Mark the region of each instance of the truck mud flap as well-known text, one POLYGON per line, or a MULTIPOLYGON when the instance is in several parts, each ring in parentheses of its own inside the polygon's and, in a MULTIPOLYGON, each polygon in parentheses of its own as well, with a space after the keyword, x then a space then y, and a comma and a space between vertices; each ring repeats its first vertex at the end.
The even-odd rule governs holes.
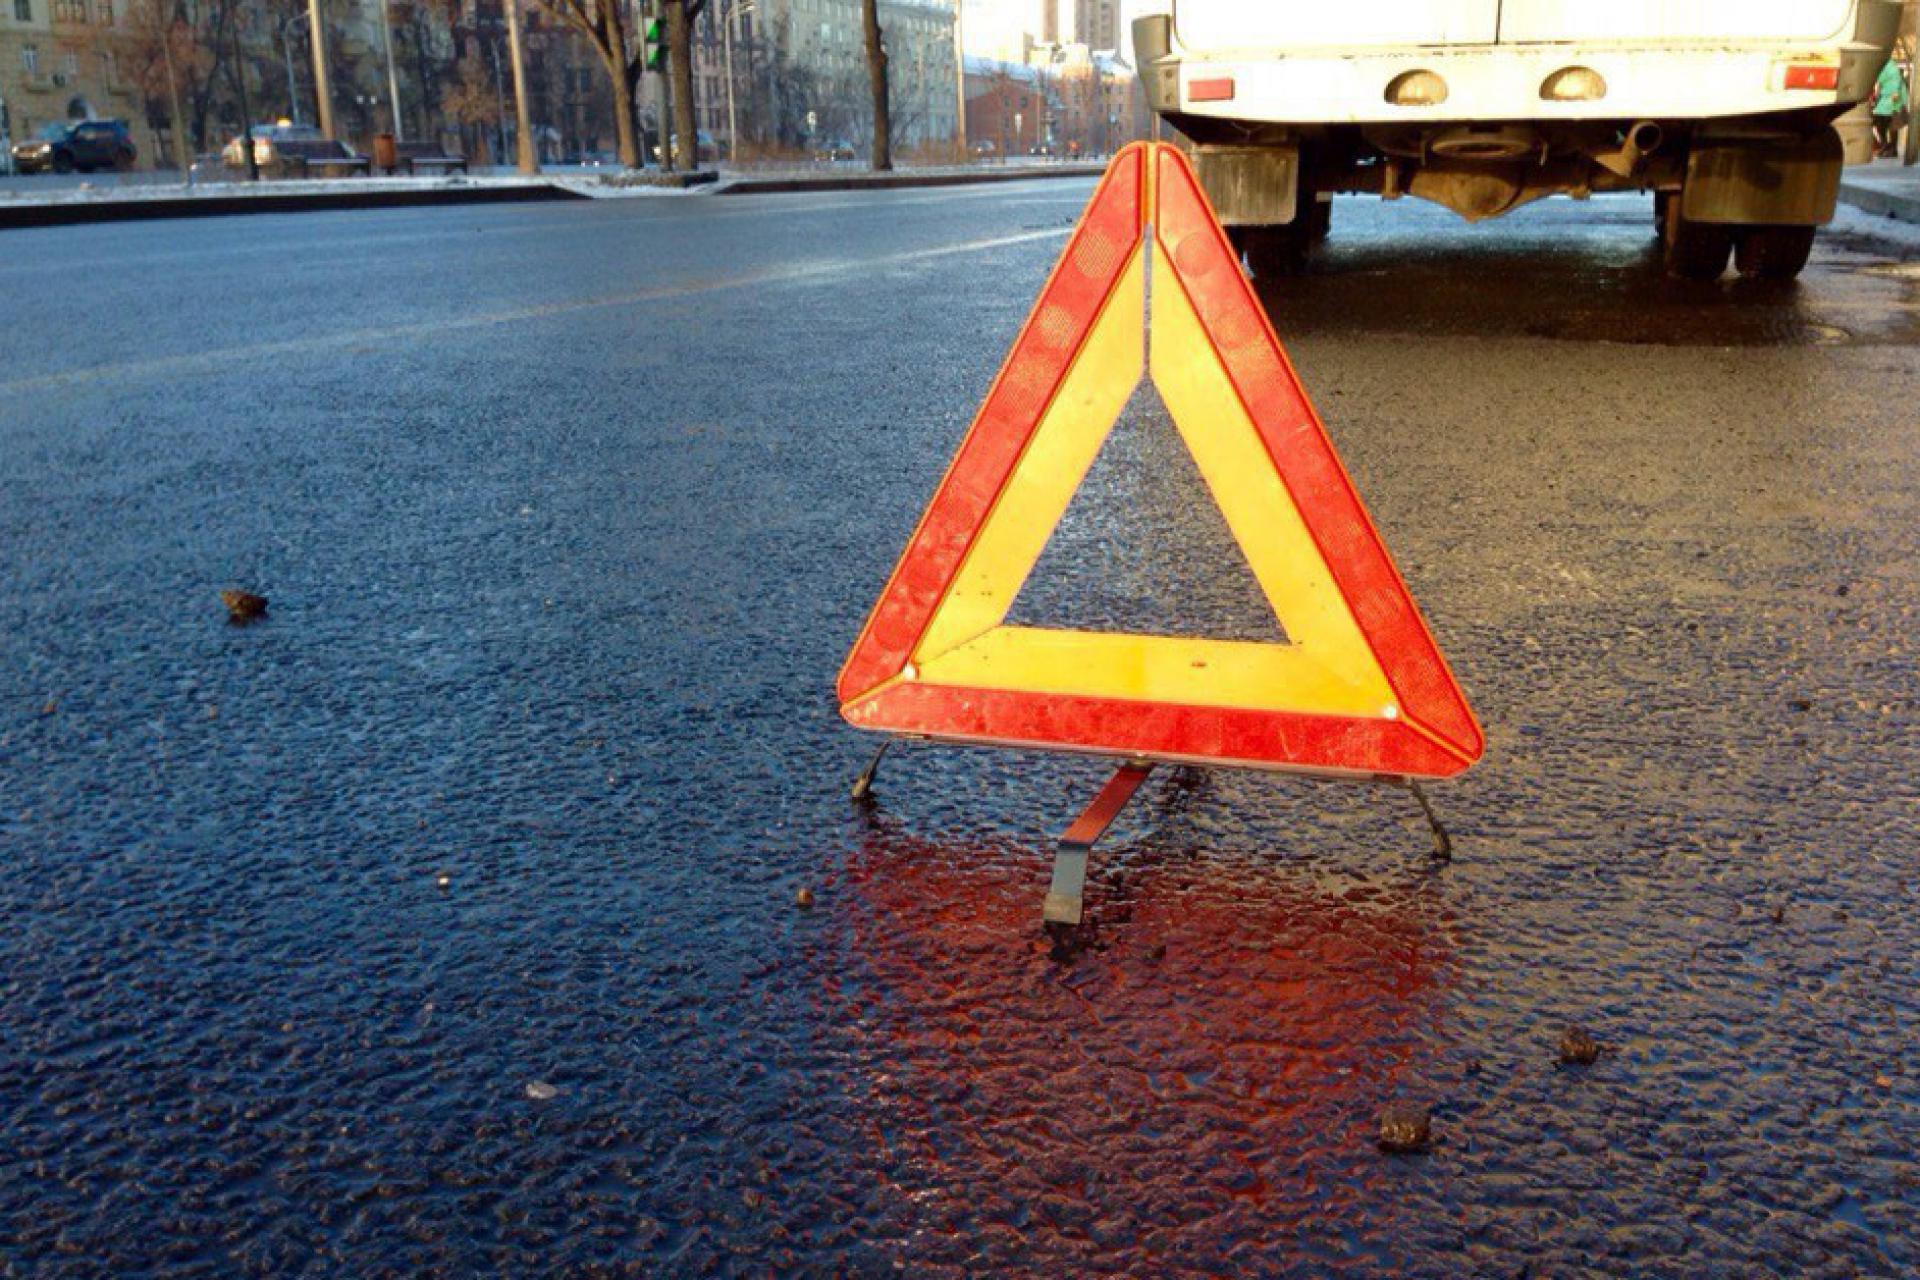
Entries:
POLYGON ((1193 158, 1199 179, 1222 224, 1229 226, 1264 226, 1290 224, 1296 216, 1300 158, 1297 147, 1233 147, 1201 146, 1194 150, 1193 158))
POLYGON ((1682 214, 1688 221, 1725 224, 1820 225, 1831 220, 1835 212, 1843 159, 1843 144, 1832 127, 1805 138, 1704 138, 1693 143, 1682 194, 1682 214))

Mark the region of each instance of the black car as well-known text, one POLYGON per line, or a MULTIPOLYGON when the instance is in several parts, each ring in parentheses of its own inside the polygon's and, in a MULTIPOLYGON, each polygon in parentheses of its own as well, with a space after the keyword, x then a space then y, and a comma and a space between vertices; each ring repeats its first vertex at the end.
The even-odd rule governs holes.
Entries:
POLYGON ((99 169, 127 169, 133 166, 137 152, 124 122, 116 120, 91 120, 50 124, 43 127, 35 139, 17 144, 11 150, 18 172, 89 172, 99 169))

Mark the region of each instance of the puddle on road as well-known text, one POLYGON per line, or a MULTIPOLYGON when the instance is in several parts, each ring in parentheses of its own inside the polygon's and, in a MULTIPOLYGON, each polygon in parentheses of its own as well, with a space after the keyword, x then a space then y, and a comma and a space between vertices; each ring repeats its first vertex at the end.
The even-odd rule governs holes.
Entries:
MULTIPOLYGON (((1417 870, 1330 878, 1285 857, 1221 853, 1183 839, 1161 820, 1148 855, 1124 842, 1102 849, 1095 871, 1092 943, 1063 964, 1039 927, 1045 852, 986 842, 935 843, 878 817, 850 859, 836 920, 838 969, 820 998, 836 1054, 862 1077, 854 1093, 889 1228, 914 1241, 921 1261, 1016 1266, 1021 1259, 1092 1254, 1143 1275, 1177 1256, 1188 1267, 1227 1266, 1237 1250, 1359 1202, 1388 1206, 1399 1169, 1373 1149, 1378 1109, 1398 1097, 1428 1101, 1423 1075, 1440 1050, 1455 947, 1439 883, 1417 870)), ((1389 1209, 1365 1227, 1389 1235, 1406 1228, 1389 1209)), ((1159 807, 1179 810, 1177 789, 1159 807)))

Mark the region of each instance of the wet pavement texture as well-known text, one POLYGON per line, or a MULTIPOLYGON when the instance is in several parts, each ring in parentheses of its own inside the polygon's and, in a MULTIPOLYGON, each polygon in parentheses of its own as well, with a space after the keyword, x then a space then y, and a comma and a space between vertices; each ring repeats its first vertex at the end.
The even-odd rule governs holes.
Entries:
MULTIPOLYGON (((1086 946, 1057 953, 1039 928, 1050 841, 1104 776, 1094 762, 922 746, 890 754, 871 810, 845 791, 872 744, 837 721, 832 676, 1090 189, 1063 182, 977 190, 322 214, 9 232, 0 265, 0 1274, 871 1274, 1900 1276, 1919 1270, 1920 785, 1915 780, 1920 250, 1847 213, 1797 288, 1667 284, 1654 273, 1647 201, 1554 202, 1478 228, 1426 207, 1342 201, 1318 269, 1261 291, 1376 520, 1489 732, 1485 762, 1432 795, 1456 842, 1444 869, 1404 791, 1231 772, 1160 771, 1095 855, 1086 946), (1383 1153, 1382 1113, 1399 1104, 1431 1120, 1426 1154, 1383 1153), (267 597, 265 617, 230 625, 227 588, 267 597), (1591 1064, 1561 1062, 1573 1027, 1600 1047, 1591 1064)), ((1272 630, 1152 396, 1138 397, 1017 608, 1032 620, 1272 630)))

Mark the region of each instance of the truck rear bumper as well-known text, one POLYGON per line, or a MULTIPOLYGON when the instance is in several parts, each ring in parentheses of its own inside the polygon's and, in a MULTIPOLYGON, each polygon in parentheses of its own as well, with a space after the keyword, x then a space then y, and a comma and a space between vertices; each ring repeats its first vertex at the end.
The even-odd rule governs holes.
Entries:
POLYGON ((1899 6, 1883 0, 1862 2, 1853 40, 1820 44, 1636 45, 1575 43, 1463 45, 1356 51, 1248 52, 1241 56, 1201 55, 1181 48, 1170 18, 1151 14, 1135 21, 1135 43, 1150 104, 1163 114, 1275 125, 1422 124, 1451 122, 1711 119, 1797 110, 1828 111, 1867 99, 1892 39, 1899 6), (1595 97, 1560 102, 1542 95, 1549 78, 1570 67, 1596 72, 1604 89, 1595 97), (1445 84, 1444 100, 1402 106, 1390 99, 1390 86, 1403 75, 1424 70, 1445 84))

